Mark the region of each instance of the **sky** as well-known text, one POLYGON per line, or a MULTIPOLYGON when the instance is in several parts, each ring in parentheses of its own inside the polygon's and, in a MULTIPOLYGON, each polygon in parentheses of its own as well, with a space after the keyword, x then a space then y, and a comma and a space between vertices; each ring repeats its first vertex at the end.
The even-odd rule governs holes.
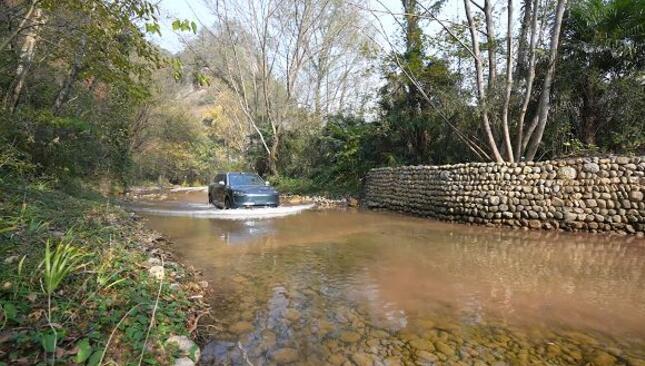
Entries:
MULTIPOLYGON (((209 24, 213 22, 214 18, 204 0, 160 0, 159 5, 161 14, 162 36, 157 36, 151 37, 152 41, 164 48, 174 53, 182 50, 182 44, 181 39, 172 29, 171 24, 174 19, 186 19, 195 20, 199 26, 200 21, 205 24, 209 24)), ((363 2, 369 3, 371 9, 383 9, 382 6, 387 6, 392 12, 400 12, 401 4, 400 0, 352 0, 359 4, 363 2)), ((397 27, 395 22, 390 15, 379 13, 379 20, 382 22, 388 33, 395 35, 397 31, 397 27)), ((190 37, 185 32, 181 37, 190 37)))
MULTIPOLYGON (((198 23, 211 24, 215 20, 206 4, 208 0, 159 0, 159 6, 161 14, 162 36, 151 36, 152 41, 164 48, 174 53, 183 50, 181 39, 172 29, 171 24, 174 19, 187 19, 194 20, 198 23)), ((385 30, 392 39, 400 34, 397 23, 392 17, 383 11, 385 7, 395 13, 401 13, 401 0, 346 0, 352 2, 379 11, 377 20, 371 15, 367 15, 378 27, 378 22, 382 23, 385 30)), ((443 5, 440 18, 456 21, 464 19, 463 0, 447 0, 443 5)), ((425 22, 427 34, 431 34, 439 30, 439 25, 434 22, 425 22)), ((516 2, 514 16, 516 30, 519 22, 519 2, 516 2)), ((495 10, 503 10, 506 4, 505 2, 494 2, 495 10)), ((191 37, 186 33, 182 33, 181 37, 191 37)), ((504 29, 506 24, 502 24, 500 30, 504 29)))

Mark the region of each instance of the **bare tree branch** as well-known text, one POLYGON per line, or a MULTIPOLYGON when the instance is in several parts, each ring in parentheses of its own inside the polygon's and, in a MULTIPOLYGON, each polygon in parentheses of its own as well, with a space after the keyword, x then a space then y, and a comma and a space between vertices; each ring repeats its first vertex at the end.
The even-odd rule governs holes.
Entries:
POLYGON ((482 118, 482 123, 490 149, 491 149, 493 156, 497 162, 503 162, 503 159, 500 154, 491 129, 488 114, 488 106, 486 92, 484 85, 482 65, 479 48, 479 41, 475 29, 476 25, 471 13, 469 0, 464 0, 466 15, 470 31, 473 51, 475 55, 476 81, 479 103, 480 103, 482 118))

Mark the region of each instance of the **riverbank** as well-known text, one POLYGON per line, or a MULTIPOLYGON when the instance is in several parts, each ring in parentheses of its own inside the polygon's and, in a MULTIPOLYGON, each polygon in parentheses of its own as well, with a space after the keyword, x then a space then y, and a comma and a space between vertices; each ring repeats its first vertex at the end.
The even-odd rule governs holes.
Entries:
POLYGON ((95 365, 108 363, 123 364, 173 364, 190 365, 199 358, 199 347, 192 341, 198 337, 198 321, 210 312, 202 299, 208 291, 208 283, 200 280, 198 272, 177 262, 167 249, 170 244, 161 235, 144 228, 138 217, 126 212, 110 200, 90 190, 76 189, 71 192, 63 192, 47 182, 29 182, 8 178, 0 182, 0 299, 0 365, 28 365, 48 362, 95 365))

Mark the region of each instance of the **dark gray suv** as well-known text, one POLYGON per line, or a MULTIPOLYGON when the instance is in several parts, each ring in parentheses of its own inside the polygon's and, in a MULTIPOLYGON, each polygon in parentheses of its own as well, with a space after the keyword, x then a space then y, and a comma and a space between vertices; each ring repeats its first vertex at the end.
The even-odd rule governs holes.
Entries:
POLYGON ((209 203, 221 208, 259 207, 277 207, 279 204, 279 193, 255 173, 243 172, 229 172, 216 175, 214 181, 209 185, 208 194, 209 203))

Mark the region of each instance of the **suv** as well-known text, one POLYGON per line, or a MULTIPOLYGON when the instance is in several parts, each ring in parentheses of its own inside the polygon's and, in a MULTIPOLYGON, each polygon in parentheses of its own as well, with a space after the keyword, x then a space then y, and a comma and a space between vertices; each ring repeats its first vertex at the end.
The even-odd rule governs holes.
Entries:
POLYGON ((216 175, 214 181, 209 185, 208 194, 209 203, 221 208, 259 207, 277 207, 279 204, 279 193, 255 173, 243 172, 229 172, 216 175))

